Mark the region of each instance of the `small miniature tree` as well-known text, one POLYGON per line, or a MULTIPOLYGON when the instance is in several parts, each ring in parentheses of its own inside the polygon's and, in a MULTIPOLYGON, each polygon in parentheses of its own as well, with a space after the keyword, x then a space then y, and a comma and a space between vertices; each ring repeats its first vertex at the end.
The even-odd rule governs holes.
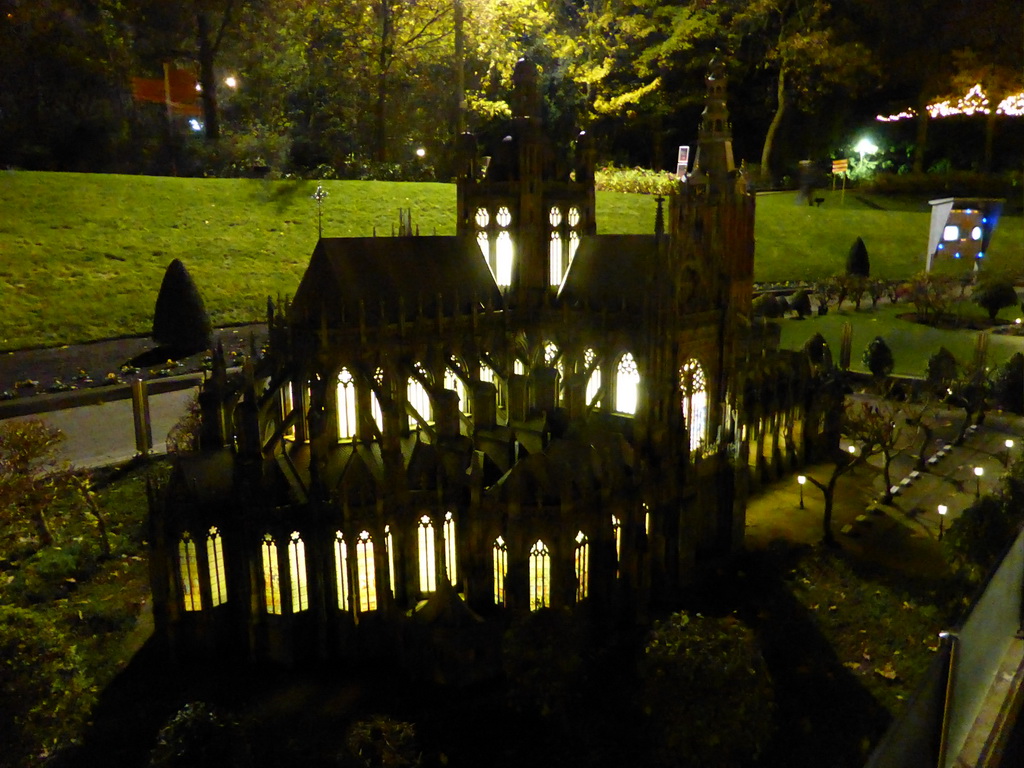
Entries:
POLYGON ((995 564, 1016 533, 1016 522, 1008 512, 1004 504, 997 497, 984 495, 964 511, 953 523, 944 536, 943 547, 954 570, 971 582, 979 582, 995 564))
POLYGON ((1005 410, 1019 414, 1024 414, 1024 355, 1018 352, 997 369, 993 376, 992 385, 992 396, 996 405, 1005 410))
POLYGON ((778 299, 774 294, 763 294, 753 301, 752 308, 755 316, 766 318, 778 318, 782 316, 785 310, 780 304, 778 299))
POLYGON ((180 354, 190 354, 210 347, 212 340, 212 325, 203 300, 190 274, 180 259, 174 259, 166 269, 155 305, 152 337, 158 343, 180 354))
POLYGON ((1017 305, 1019 300, 1013 283, 1006 279, 1000 278, 987 280, 979 285, 974 291, 972 295, 973 302, 986 311, 990 320, 994 322, 1000 309, 1017 305))
POLYGON ((891 374, 894 367, 894 360, 891 350, 882 337, 875 337, 865 348, 862 359, 876 380, 882 379, 891 374))
POLYGON ((639 702, 647 723, 653 766, 748 766, 767 745, 774 732, 774 706, 772 682, 753 633, 734 617, 716 618, 679 612, 656 624, 649 636, 639 666, 639 702))
POLYGON ((947 313, 951 304, 956 298, 956 281, 952 276, 921 272, 915 275, 908 286, 907 300, 914 304, 918 319, 924 322, 928 322, 947 313))
POLYGON ((867 278, 870 276, 870 266, 868 252, 864 243, 861 237, 857 238, 849 250, 846 263, 846 274, 867 278))
POLYGON ((22 421, 5 421, 0 424, 0 537, 15 539, 28 535, 31 529, 40 546, 47 547, 54 545, 54 533, 50 524, 51 504, 69 490, 69 474, 57 459, 56 452, 65 435, 36 418, 22 421))
POLYGON ((809 296, 806 290, 800 289, 791 296, 789 302, 789 308, 795 312, 801 318, 803 318, 811 313, 811 304, 809 296))
POLYGON ((943 346, 934 354, 930 357, 927 366, 926 377, 929 387, 937 394, 945 394, 951 383, 958 377, 958 364, 956 359, 950 351, 943 346))

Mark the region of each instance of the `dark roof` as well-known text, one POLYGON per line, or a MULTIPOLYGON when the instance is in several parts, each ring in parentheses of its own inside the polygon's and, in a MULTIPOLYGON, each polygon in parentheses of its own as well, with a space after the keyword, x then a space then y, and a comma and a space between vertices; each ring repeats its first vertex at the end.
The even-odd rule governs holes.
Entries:
POLYGON ((321 309, 326 309, 329 327, 358 324, 361 301, 367 324, 397 323, 403 303, 405 320, 412 320, 420 310, 430 318, 438 314, 437 299, 440 293, 444 316, 455 314, 457 299, 459 312, 469 312, 472 301, 501 305, 501 294, 477 244, 472 239, 452 236, 406 236, 402 237, 324 238, 318 242, 291 306, 291 320, 297 324, 319 326, 321 309))
POLYGON ((582 238, 558 297, 569 302, 587 304, 596 309, 619 309, 624 303, 630 307, 641 307, 645 297, 650 294, 659 240, 653 235, 599 235, 582 238))

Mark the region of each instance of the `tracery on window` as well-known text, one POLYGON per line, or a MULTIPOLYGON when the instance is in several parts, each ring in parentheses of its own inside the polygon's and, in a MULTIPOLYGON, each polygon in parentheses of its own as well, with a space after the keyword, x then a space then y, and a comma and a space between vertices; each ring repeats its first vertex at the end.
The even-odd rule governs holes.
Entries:
POLYGON ((567 220, 570 227, 574 228, 578 226, 580 222, 580 213, 577 207, 570 207, 567 220))
POLYGON ((293 613, 308 610, 308 595, 307 574, 304 543, 301 538, 299 532, 295 531, 291 535, 289 543, 289 560, 291 595, 291 609, 293 613))
POLYGON ((490 219, 488 211, 484 208, 478 208, 475 214, 475 223, 481 230, 488 226, 490 219))
POLYGON ((338 375, 337 388, 337 406, 338 440, 350 440, 356 436, 357 428, 356 394, 353 376, 347 368, 342 368, 338 375))
POLYGON ((569 237, 569 249, 568 258, 570 265, 576 253, 580 243, 579 233, 575 231, 571 231, 569 237))
POLYGON ((211 527, 207 539, 207 558, 210 571, 209 578, 211 589, 211 599, 212 607, 218 606, 226 602, 228 598, 226 586, 226 575, 221 534, 217 527, 211 527))
MULTIPOLYGON (((410 376, 407 381, 407 397, 409 405, 415 410, 426 423, 432 423, 433 418, 430 398, 426 388, 416 376, 410 376)), ((409 415, 409 429, 415 429, 418 425, 414 417, 409 415)), ((415 367, 421 374, 425 371, 420 363, 416 363, 415 367)))
POLYGON ((595 364, 597 357, 596 353, 593 349, 587 348, 584 353, 584 361, 587 370, 591 370, 587 383, 585 398, 587 405, 589 406, 598 404, 597 398, 600 392, 601 386, 601 374, 600 367, 595 364))
POLYGON ((445 555, 445 564, 449 581, 454 586, 458 584, 457 571, 456 538, 454 517, 452 512, 448 511, 445 515, 445 519, 443 527, 443 540, 445 555))
POLYGON ((508 228, 512 221, 512 217, 509 208, 506 206, 501 206, 498 210, 496 216, 496 221, 500 228, 508 228))
POLYGON ((434 530, 429 516, 423 515, 420 519, 418 525, 418 554, 420 592, 429 593, 436 591, 436 567, 434 530))
MULTIPOLYGON (((371 416, 382 434, 384 430, 384 420, 383 413, 380 401, 376 391, 371 390, 371 395, 370 399, 371 407, 371 416)), ((374 379, 379 389, 383 387, 383 371, 379 366, 374 373, 374 379)))
POLYGON ((543 353, 544 365, 548 367, 554 366, 557 360, 559 360, 561 353, 557 345, 552 341, 547 341, 544 346, 543 353))
POLYGON ((374 552, 373 540, 369 532, 364 530, 358 535, 356 545, 357 585, 358 591, 358 604, 360 613, 376 610, 377 604, 374 552))
POLYGON ((460 411, 468 415, 470 412, 470 400, 465 385, 462 380, 455 372, 452 368, 446 368, 444 376, 444 388, 455 391, 459 399, 459 407, 460 411))
POLYGON ((682 398, 682 409, 685 422, 689 430, 690 452, 695 453, 705 449, 708 415, 708 404, 707 385, 704 370, 698 360, 691 358, 684 363, 680 370, 680 387, 682 398))
POLYGON ((263 540, 261 550, 264 586, 264 604, 267 614, 279 615, 282 613, 281 602, 279 565, 276 542, 270 534, 266 534, 263 540))
POLYGON ((542 540, 538 540, 531 549, 529 557, 530 603, 530 611, 550 606, 550 556, 548 548, 542 540))
POLYGON ((556 207, 551 207, 549 211, 549 223, 552 228, 558 227, 562 221, 562 214, 560 208, 556 207))
POLYGON ((494 542, 492 548, 494 591, 494 598, 495 604, 503 606, 506 604, 506 599, 505 582, 507 574, 507 565, 508 553, 507 546, 503 538, 499 535, 494 542))
POLYGON ((620 413, 629 414, 635 414, 639 395, 640 376, 634 359, 630 352, 626 352, 621 358, 617 369, 615 393, 616 405, 615 410, 620 413))
POLYGON ((589 544, 588 539, 582 531, 578 531, 576 536, 575 557, 576 595, 576 601, 578 602, 584 599, 588 596, 589 569, 589 544))
POLYGON ((200 611, 202 607, 200 588, 199 566, 195 544, 189 532, 184 532, 179 541, 179 566, 185 611, 200 611))
POLYGON ((343 533, 339 530, 336 534, 334 545, 335 570, 337 591, 337 603, 339 609, 345 611, 349 610, 350 593, 349 588, 348 560, 347 545, 343 533))
POLYGON ((559 232, 554 231, 550 234, 549 247, 549 282, 551 286, 560 286, 564 274, 563 253, 563 242, 559 232))

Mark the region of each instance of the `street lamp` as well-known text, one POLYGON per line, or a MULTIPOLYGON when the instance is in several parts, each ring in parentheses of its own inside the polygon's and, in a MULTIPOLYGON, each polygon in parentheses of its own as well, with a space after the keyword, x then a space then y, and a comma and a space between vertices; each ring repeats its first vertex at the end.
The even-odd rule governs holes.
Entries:
POLYGON ((1009 467, 1010 457, 1010 453, 1014 445, 1014 441, 1011 439, 1006 439, 1004 444, 1006 449, 1005 462, 1005 466, 1009 467))
POLYGON ((799 475, 797 479, 798 485, 799 483, 800 497, 799 508, 804 510, 804 495, 803 491, 807 478, 803 475, 799 475))
POLYGON ((945 516, 948 511, 948 507, 943 504, 938 504, 938 511, 940 522, 940 524, 938 536, 938 540, 941 541, 943 537, 944 527, 944 520, 945 516))
POLYGON ((981 478, 984 473, 984 469, 980 466, 976 466, 973 471, 976 477, 976 499, 980 499, 980 484, 981 478))

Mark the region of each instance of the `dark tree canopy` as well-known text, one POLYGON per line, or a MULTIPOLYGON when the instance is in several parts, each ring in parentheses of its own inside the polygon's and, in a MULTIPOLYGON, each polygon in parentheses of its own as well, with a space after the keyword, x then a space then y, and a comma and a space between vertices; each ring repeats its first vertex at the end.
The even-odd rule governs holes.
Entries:
POLYGON ((944 390, 957 378, 958 370, 958 364, 956 359, 946 347, 941 347, 938 351, 929 358, 926 375, 929 385, 936 390, 944 390))
POLYGON ((852 245, 848 253, 846 264, 846 273, 849 275, 854 275, 866 278, 870 276, 870 266, 868 252, 866 247, 862 238, 858 237, 852 245))
POLYGON ((887 343, 880 337, 876 337, 866 346, 863 356, 863 361, 875 378, 883 378, 889 375, 894 367, 894 360, 892 352, 887 343))
POLYGON ((1009 280, 1004 278, 993 278, 982 282, 973 292, 972 297, 975 304, 982 308, 988 313, 990 320, 994 321, 1000 309, 1017 305, 1019 300, 1013 283, 1009 280))
POLYGON ((152 338, 162 345, 184 354, 196 352, 210 347, 212 340, 212 325, 203 300, 190 274, 180 259, 174 259, 166 269, 155 306, 152 338))

